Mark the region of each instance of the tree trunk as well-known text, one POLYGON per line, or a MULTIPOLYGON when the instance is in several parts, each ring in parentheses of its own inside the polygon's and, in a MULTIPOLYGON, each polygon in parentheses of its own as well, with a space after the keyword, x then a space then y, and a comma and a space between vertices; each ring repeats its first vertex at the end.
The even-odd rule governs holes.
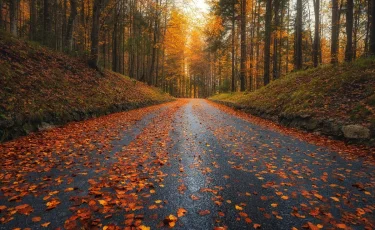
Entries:
POLYGON ((74 24, 77 14, 77 0, 70 0, 70 15, 68 20, 65 38, 64 45, 66 50, 70 52, 73 48, 73 30, 74 24))
POLYGON ((289 55, 290 47, 289 43, 290 44, 289 40, 290 20, 290 1, 288 0, 288 6, 287 21, 288 21, 287 26, 287 39, 286 44, 287 42, 286 47, 286 62, 285 73, 287 74, 289 71, 289 55))
POLYGON ((370 20, 371 18, 370 29, 370 34, 369 51, 370 55, 375 55, 375 0, 371 0, 371 15, 370 20))
POLYGON ((89 62, 88 62, 90 67, 96 69, 98 69, 98 56, 99 36, 99 32, 100 20, 99 22, 100 17, 100 13, 102 5, 102 0, 95 0, 94 3, 92 17, 92 22, 91 41, 91 48, 89 62))
POLYGON ((31 0, 30 5, 30 39, 32 40, 36 40, 37 38, 37 5, 37 1, 35 0, 31 0))
POLYGON ((270 50, 271 30, 272 10, 272 0, 267 0, 266 7, 265 29, 265 35, 264 62, 264 85, 268 85, 270 81, 270 50))
POLYGON ((339 17, 338 0, 332 0, 332 23, 331 28, 332 26, 331 35, 331 63, 333 64, 337 64, 338 62, 338 49, 339 23, 339 17))
POLYGON ((45 45, 50 46, 52 43, 50 39, 51 39, 52 22, 51 20, 50 13, 50 6, 51 0, 44 0, 43 13, 44 17, 43 26, 43 41, 45 45))
POLYGON ((358 37, 359 23, 361 11, 361 3, 357 1, 355 3, 355 11, 354 22, 353 39, 353 59, 354 61, 357 57, 357 47, 358 37))
POLYGON ((20 0, 10 0, 10 4, 9 8, 10 12, 10 31, 12 35, 17 36, 18 36, 18 12, 20 0))
POLYGON ((302 23, 302 0, 297 0, 297 12, 296 23, 295 42, 295 50, 294 59, 295 59, 294 63, 294 67, 297 71, 298 70, 302 69, 303 62, 302 57, 302 29, 303 31, 302 23))
POLYGON ((370 30, 371 14, 371 1, 373 0, 367 0, 367 20, 365 30, 365 39, 364 44, 365 42, 364 51, 365 55, 368 55, 369 53, 369 44, 370 30))
POLYGON ((236 1, 232 0, 233 2, 232 20, 232 71, 231 88, 232 92, 235 92, 235 9, 235 2, 236 1))
POLYGON ((152 52, 151 63, 149 75, 151 84, 155 84, 156 81, 154 79, 154 71, 156 58, 157 52, 157 43, 158 23, 158 0, 156 0, 156 4, 157 6, 155 10, 155 15, 154 24, 153 35, 152 52))
POLYGON ((246 0, 241 0, 241 45, 241 61, 240 65, 241 70, 240 77, 240 89, 241 91, 245 91, 245 87, 246 69, 246 57, 247 59, 246 50, 247 49, 246 42, 246 0))
POLYGON ((321 51, 320 48, 320 0, 314 0, 314 6, 315 24, 314 36, 313 53, 313 59, 314 67, 317 67, 319 64, 319 56, 321 51))
POLYGON ((114 23, 114 26, 112 36, 112 71, 117 72, 118 72, 119 68, 118 63, 118 56, 119 58, 118 49, 118 23, 117 16, 114 23))
POLYGON ((347 0, 346 22, 346 29, 347 39, 345 53, 345 61, 350 62, 352 61, 353 53, 353 12, 354 4, 353 0, 347 0))
POLYGON ((0 0, 0 29, 3 29, 3 23, 4 25, 3 20, 3 0, 0 0))
POLYGON ((273 79, 277 79, 279 77, 278 66, 278 49, 279 41, 278 43, 279 38, 278 37, 278 33, 280 25, 279 11, 280 9, 280 1, 275 1, 274 4, 274 14, 275 14, 274 18, 275 22, 274 23, 274 27, 273 29, 274 31, 273 55, 273 79))

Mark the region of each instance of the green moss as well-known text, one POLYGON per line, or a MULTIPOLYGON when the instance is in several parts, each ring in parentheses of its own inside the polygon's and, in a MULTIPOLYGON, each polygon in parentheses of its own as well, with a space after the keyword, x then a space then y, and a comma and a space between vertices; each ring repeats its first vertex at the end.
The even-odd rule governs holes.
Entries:
POLYGON ((366 122, 375 115, 370 112, 375 110, 375 79, 373 75, 375 67, 375 58, 361 59, 352 63, 345 63, 337 66, 327 65, 312 69, 291 73, 272 82, 267 86, 250 93, 220 94, 211 98, 215 100, 226 101, 256 108, 273 113, 297 114, 306 113, 318 116, 331 117, 337 119, 347 119, 366 122), (355 108, 356 103, 357 105, 366 104, 373 108, 360 107, 355 108))

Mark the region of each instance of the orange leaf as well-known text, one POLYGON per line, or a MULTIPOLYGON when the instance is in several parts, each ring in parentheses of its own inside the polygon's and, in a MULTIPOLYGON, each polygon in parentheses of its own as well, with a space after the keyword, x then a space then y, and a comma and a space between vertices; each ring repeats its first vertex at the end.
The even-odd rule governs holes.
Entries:
POLYGON ((41 217, 33 217, 32 220, 33 222, 37 222, 41 221, 41 217))
POLYGON ((183 208, 179 208, 177 212, 177 216, 180 217, 184 216, 187 212, 188 211, 183 208))
POLYGON ((43 227, 48 227, 50 224, 50 222, 46 222, 46 223, 40 225, 43 227))

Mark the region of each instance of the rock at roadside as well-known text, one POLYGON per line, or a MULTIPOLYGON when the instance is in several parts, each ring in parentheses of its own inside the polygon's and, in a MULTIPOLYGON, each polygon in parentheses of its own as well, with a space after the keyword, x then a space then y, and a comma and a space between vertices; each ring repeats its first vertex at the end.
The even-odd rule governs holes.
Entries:
POLYGON ((370 138, 370 130, 367 128, 360 125, 347 125, 342 127, 342 131, 345 137, 349 139, 366 139, 370 138))

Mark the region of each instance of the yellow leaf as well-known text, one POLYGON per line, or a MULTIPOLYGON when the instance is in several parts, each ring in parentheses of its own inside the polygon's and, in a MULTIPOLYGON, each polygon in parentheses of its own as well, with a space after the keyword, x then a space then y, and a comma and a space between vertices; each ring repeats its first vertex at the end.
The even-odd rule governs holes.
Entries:
POLYGON ((287 200, 289 199, 289 197, 284 195, 285 196, 281 196, 282 199, 287 200))
POLYGON ((241 211, 244 209, 240 206, 236 205, 235 205, 235 209, 241 211))
POLYGON ((142 225, 138 227, 140 230, 150 230, 150 227, 142 225))
POLYGON ((68 188, 63 191, 68 192, 75 190, 73 189, 75 188, 70 188, 72 187, 68 188))
POLYGON ((103 200, 99 200, 98 202, 102 205, 104 206, 108 204, 107 201, 103 200))
POLYGON ((273 207, 277 207, 279 205, 276 203, 272 203, 271 206, 273 207))
POLYGON ((331 199, 337 202, 341 201, 336 197, 330 197, 331 199))

